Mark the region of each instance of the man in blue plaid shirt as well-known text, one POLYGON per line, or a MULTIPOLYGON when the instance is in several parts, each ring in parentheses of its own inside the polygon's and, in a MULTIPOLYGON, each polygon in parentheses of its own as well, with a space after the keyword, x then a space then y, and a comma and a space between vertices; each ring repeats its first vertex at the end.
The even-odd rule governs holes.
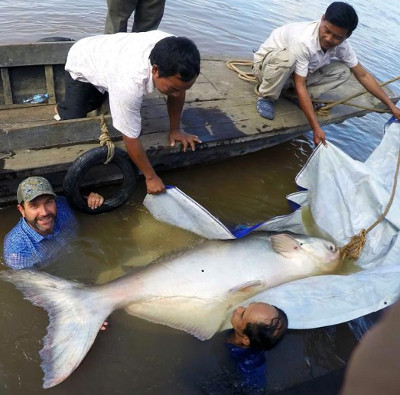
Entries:
MULTIPOLYGON (((16 226, 4 238, 4 263, 12 269, 37 268, 48 263, 54 259, 63 247, 65 247, 76 234, 77 228, 77 223, 73 213, 68 204, 66 198, 55 194, 50 183, 44 177, 29 177, 20 183, 17 192, 18 208, 22 217, 16 226)), ((88 197, 88 206, 95 208, 103 203, 103 197, 95 193, 91 193, 88 197)))

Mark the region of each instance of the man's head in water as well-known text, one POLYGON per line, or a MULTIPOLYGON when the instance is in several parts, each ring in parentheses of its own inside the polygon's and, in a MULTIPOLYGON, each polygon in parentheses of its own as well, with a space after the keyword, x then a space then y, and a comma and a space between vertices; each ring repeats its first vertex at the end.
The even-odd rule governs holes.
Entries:
POLYGON ((266 303, 251 303, 247 308, 240 306, 234 311, 231 318, 231 322, 234 332, 231 337, 230 342, 240 347, 248 347, 266 350, 271 349, 284 335, 288 326, 288 320, 286 315, 281 309, 266 303))

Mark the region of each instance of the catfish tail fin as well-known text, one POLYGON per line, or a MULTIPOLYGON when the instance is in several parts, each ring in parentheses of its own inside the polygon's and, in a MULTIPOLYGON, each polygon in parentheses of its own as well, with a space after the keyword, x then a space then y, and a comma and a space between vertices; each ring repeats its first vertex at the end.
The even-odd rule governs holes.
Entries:
POLYGON ((42 361, 41 366, 44 373, 43 388, 50 388, 65 380, 79 365, 91 347, 104 321, 113 309, 106 297, 102 296, 100 287, 92 287, 55 277, 46 273, 30 270, 18 270, 16 271, 4 271, 0 273, 2 279, 13 284, 24 294, 25 298, 37 306, 41 307, 47 311, 49 318, 49 322, 46 335, 43 339, 43 348, 39 351, 42 361))

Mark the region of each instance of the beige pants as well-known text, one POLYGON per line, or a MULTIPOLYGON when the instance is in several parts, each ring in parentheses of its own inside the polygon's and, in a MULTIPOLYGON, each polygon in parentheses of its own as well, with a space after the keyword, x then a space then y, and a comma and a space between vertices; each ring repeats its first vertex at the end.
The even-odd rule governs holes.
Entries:
MULTIPOLYGON (((295 69, 295 57, 286 49, 271 49, 264 57, 261 61, 253 63, 253 72, 260 83, 259 89, 260 96, 271 98, 277 100, 280 96, 282 91, 294 87, 293 73, 295 69)), ((312 98, 317 98, 322 94, 338 86, 346 81, 350 75, 350 70, 345 64, 338 60, 334 60, 329 64, 317 70, 313 73, 308 74, 306 81, 307 89, 312 98)))

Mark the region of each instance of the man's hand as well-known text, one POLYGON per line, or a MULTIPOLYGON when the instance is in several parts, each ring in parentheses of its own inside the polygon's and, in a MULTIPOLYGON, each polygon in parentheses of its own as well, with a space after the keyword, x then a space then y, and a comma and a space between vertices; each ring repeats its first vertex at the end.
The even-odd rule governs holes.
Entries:
POLYGON ((160 177, 159 177, 155 174, 150 178, 146 178, 146 182, 147 192, 149 194, 157 194, 164 193, 166 190, 165 186, 160 177))
POLYGON ((189 134, 179 129, 174 129, 176 130, 171 130, 169 134, 170 146, 174 146, 177 141, 181 142, 183 146, 183 152, 186 152, 189 144, 193 152, 195 149, 195 142, 201 143, 201 140, 195 135, 189 134))
POLYGON ((88 206, 92 209, 96 209, 103 204, 104 200, 104 197, 99 194, 92 192, 87 196, 87 200, 88 206))
POLYGON ((317 146, 321 141, 325 147, 327 144, 325 140, 325 135, 324 131, 320 128, 318 128, 313 131, 313 138, 315 146, 317 146))
POLYGON ((400 121, 400 108, 399 108, 395 106, 392 110, 392 113, 395 118, 400 121))

